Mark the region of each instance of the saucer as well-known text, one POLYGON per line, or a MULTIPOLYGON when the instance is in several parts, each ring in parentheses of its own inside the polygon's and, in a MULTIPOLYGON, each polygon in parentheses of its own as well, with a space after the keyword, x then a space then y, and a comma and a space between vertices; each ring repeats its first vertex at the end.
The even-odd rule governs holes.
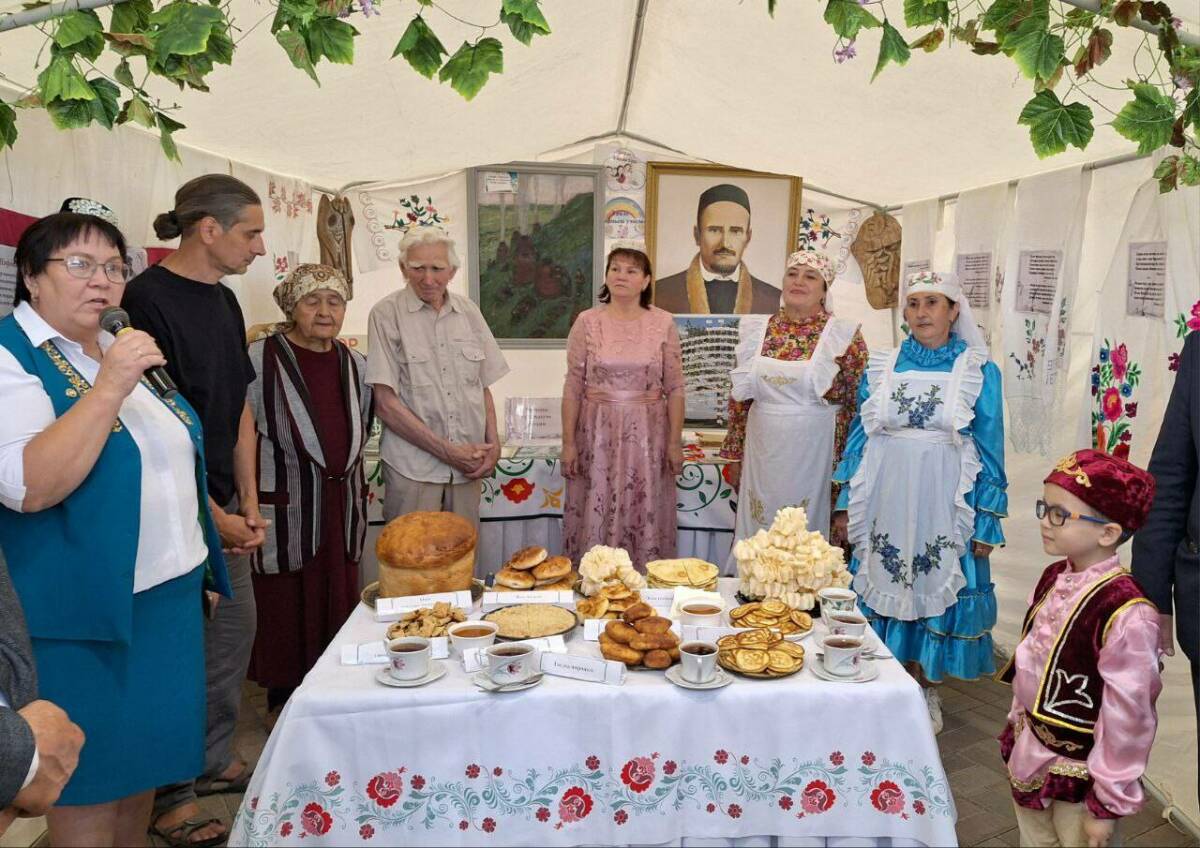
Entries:
POLYGON ((815 676, 822 680, 830 682, 860 683, 875 679, 879 674, 879 666, 873 662, 862 662, 858 675, 852 676, 842 676, 834 675, 827 671, 819 659, 818 659, 809 666, 815 676))
POLYGON ((722 688, 733 682, 733 678, 722 669, 718 667, 715 671, 714 677, 710 681, 702 683, 695 683, 685 680, 682 676, 682 667, 678 664, 670 666, 665 673, 666 680, 682 688, 693 690, 710 690, 722 688))
POLYGON ((440 679, 446 674, 446 670, 440 661, 431 659, 429 672, 423 677, 411 680, 399 680, 391 676, 389 668, 385 667, 377 672, 376 678, 378 682, 391 687, 404 688, 419 687, 440 679))
POLYGON ((491 680, 486 671, 481 671, 472 675, 471 678, 475 686, 489 693, 504 693, 522 691, 538 685, 542 682, 544 674, 538 673, 523 682, 501 685, 491 680))

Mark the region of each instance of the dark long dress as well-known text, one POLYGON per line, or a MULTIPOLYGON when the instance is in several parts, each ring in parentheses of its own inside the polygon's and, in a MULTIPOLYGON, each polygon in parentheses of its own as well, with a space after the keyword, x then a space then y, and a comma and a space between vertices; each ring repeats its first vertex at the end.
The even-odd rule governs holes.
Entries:
MULTIPOLYGON (((298 571, 275 574, 252 574, 259 622, 248 676, 269 690, 269 708, 281 704, 318 659, 358 602, 359 563, 346 560, 345 516, 346 482, 326 477, 322 490, 322 538, 315 557, 298 571)), ((336 349, 321 353, 299 347, 288 340, 313 403, 314 420, 328 469, 345 469, 350 445, 350 428, 336 349)))

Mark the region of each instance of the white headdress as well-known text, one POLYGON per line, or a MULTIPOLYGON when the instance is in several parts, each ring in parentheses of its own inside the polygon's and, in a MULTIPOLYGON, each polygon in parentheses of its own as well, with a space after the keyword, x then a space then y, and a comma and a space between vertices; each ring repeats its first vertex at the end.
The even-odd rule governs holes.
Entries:
POLYGON ((901 302, 903 303, 910 294, 940 293, 959 306, 958 316, 952 324, 951 331, 961 337, 972 347, 987 347, 986 339, 981 329, 976 323, 967 297, 956 274, 948 272, 920 271, 908 275, 905 279, 901 302))

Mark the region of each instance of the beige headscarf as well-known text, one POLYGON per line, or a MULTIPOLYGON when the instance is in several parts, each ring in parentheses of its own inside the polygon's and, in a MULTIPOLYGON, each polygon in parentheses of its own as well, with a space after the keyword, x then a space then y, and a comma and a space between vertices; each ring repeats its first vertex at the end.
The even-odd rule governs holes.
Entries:
POLYGON ((291 316, 297 304, 306 296, 317 290, 328 289, 338 293, 346 302, 353 298, 353 287, 337 269, 324 264, 306 263, 297 266, 275 287, 272 294, 274 299, 287 318, 286 320, 267 325, 256 325, 249 334, 248 343, 267 336, 288 332, 294 325, 291 316))

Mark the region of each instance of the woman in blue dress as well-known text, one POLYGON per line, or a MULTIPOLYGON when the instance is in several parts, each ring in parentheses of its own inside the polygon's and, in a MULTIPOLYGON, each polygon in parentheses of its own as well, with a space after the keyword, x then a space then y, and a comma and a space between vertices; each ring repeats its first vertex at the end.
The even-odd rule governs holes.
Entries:
POLYGON ((907 278, 903 317, 911 331, 896 350, 873 351, 859 390, 859 411, 834 480, 844 484, 834 522, 845 522, 854 551, 850 566, 859 600, 875 631, 923 685, 935 733, 942 727, 940 699, 934 686, 947 675, 969 680, 994 672, 991 631, 997 614, 988 556, 1004 540, 999 521, 1007 512, 1001 379, 955 275, 922 271, 907 278))
POLYGON ((76 768, 47 817, 51 845, 144 845, 155 787, 195 777, 203 771, 206 704, 202 615, 206 587, 230 594, 220 542, 208 509, 202 434, 198 416, 182 397, 160 398, 142 376, 149 367, 166 363, 151 336, 135 330, 113 336, 99 328, 100 312, 119 303, 130 274, 124 239, 107 209, 88 201, 79 212, 62 212, 34 222, 20 238, 15 254, 17 308, 0 322, 0 395, 6 410, 0 418, 0 541, 25 615, 38 670, 39 696, 61 707, 86 735, 76 768))

